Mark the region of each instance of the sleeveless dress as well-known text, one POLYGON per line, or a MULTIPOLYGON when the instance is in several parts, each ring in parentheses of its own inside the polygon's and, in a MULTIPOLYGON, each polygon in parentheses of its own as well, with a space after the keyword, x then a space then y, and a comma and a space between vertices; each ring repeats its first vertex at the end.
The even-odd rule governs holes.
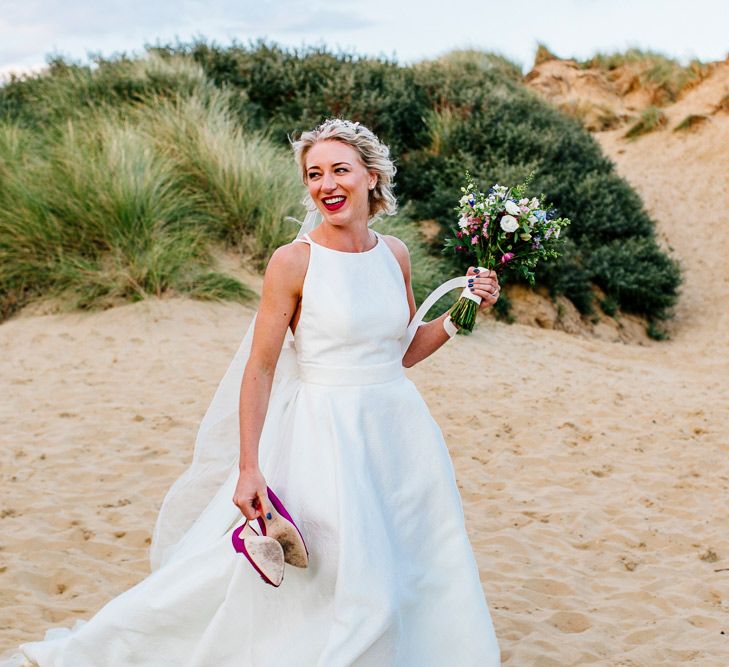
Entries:
POLYGON ((398 261, 378 232, 374 248, 358 253, 339 251, 314 243, 307 234, 296 240, 310 244, 309 265, 303 286, 300 318, 294 333, 299 375, 284 407, 267 413, 264 434, 275 428, 277 444, 261 466, 262 473, 297 522, 309 549, 309 568, 285 567, 284 580, 278 588, 264 584, 244 556, 233 551, 230 534, 243 517, 231 501, 233 488, 225 489, 225 502, 235 511, 233 524, 199 543, 105 605, 88 621, 77 621, 74 629, 49 629, 44 640, 21 645, 24 657, 43 667, 438 667, 494 667, 500 664, 500 651, 468 536, 453 467, 443 436, 415 385, 406 377, 402 364, 402 341, 410 317, 404 280, 398 261))

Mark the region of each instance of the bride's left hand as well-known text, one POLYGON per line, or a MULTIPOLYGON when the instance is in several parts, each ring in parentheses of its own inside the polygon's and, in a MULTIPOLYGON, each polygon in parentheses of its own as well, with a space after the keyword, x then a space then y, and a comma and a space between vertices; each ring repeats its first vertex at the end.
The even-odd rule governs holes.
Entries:
POLYGON ((469 279, 469 287, 472 293, 482 298, 481 302, 479 306, 479 310, 486 310, 495 304, 499 297, 500 292, 500 288, 496 272, 492 270, 482 271, 477 272, 476 267, 470 266, 466 275, 469 279))

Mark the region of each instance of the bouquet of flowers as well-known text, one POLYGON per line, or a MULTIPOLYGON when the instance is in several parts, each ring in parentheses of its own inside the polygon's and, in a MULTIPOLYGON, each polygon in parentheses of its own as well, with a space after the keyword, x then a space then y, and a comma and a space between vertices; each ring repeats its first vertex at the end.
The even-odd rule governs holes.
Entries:
MULTIPOLYGON (((482 270, 491 269, 503 274, 507 272, 525 279, 533 286, 535 278, 534 270, 540 259, 554 258, 559 256, 558 248, 561 229, 570 223, 569 219, 556 216, 551 206, 543 206, 544 194, 539 198, 526 198, 525 194, 533 173, 521 184, 512 188, 496 184, 491 187, 486 194, 479 191, 470 174, 466 171, 466 186, 461 188, 463 194, 455 210, 459 216, 457 226, 450 230, 452 235, 446 237, 443 252, 453 251, 457 254, 476 259, 474 263, 482 270)), ((471 332, 474 325, 480 298, 465 288, 450 312, 452 323, 471 332)))

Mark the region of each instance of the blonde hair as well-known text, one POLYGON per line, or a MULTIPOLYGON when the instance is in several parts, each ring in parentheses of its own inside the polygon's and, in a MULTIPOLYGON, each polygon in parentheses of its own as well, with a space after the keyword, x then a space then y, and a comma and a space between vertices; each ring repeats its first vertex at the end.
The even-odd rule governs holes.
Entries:
MULTIPOLYGON (((397 203, 393 191, 393 180, 397 169, 390 157, 389 148, 379 140, 373 132, 360 123, 338 118, 333 118, 325 121, 312 130, 303 132, 297 140, 291 142, 295 158, 301 172, 303 183, 307 182, 306 160, 307 152, 319 141, 340 141, 354 148, 358 153, 367 171, 375 173, 377 177, 375 187, 369 191, 369 215, 370 219, 381 214, 394 215, 397 209, 397 203)), ((311 211, 316 206, 307 192, 304 203, 311 211)))

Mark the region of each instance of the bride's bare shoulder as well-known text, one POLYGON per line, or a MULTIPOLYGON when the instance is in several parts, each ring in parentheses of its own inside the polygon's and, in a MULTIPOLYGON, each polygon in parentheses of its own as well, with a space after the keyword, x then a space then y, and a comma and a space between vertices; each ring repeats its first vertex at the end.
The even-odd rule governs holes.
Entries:
POLYGON ((269 259, 265 272, 265 281, 273 280, 277 283, 286 285, 298 291, 303 284, 308 265, 310 249, 306 242, 290 242, 279 247, 274 251, 269 259))

